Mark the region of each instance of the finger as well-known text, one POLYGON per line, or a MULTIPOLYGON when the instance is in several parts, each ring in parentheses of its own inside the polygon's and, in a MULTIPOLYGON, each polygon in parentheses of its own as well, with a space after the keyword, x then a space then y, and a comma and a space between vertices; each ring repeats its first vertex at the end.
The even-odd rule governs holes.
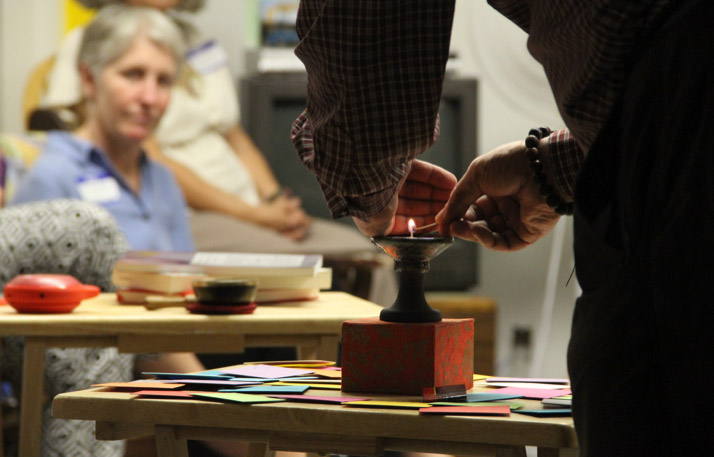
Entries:
POLYGON ((502 233, 509 229, 509 227, 502 215, 498 214, 490 218, 486 221, 491 230, 497 233, 502 233))
POLYGON ((476 204, 482 216, 483 220, 487 221, 489 226, 494 232, 502 234, 504 242, 508 243, 508 250, 520 249, 535 241, 537 237, 532 237, 523 223, 522 208, 520 203, 512 197, 494 198, 484 196, 478 200, 476 204))
POLYGON ((281 233, 285 236, 295 241, 299 241, 303 239, 307 236, 307 232, 308 231, 303 228, 295 228, 297 229, 287 230, 281 233))
POLYGON ((450 231, 453 236, 463 239, 467 241, 477 242, 489 248, 493 243, 493 234, 484 221, 470 222, 460 220, 450 224, 450 231))
POLYGON ((279 198, 268 204, 273 206, 277 212, 285 213, 289 213, 294 211, 296 207, 295 203, 290 200, 283 197, 279 197, 279 198))
POLYGON ((557 216, 550 211, 543 212, 524 207, 518 200, 510 197, 496 198, 492 200, 498 210, 490 212, 487 219, 494 230, 499 231, 505 231, 505 227, 509 228, 514 232, 513 235, 519 241, 514 241, 517 245, 521 242, 531 244, 539 239, 548 231, 552 228, 553 221, 557 221, 557 216))
POLYGON ((447 189, 435 187, 429 183, 424 183, 417 181, 413 181, 407 180, 401 188, 399 192, 399 198, 409 198, 425 200, 436 200, 446 202, 451 194, 451 189, 447 189))
POLYGON ((413 160, 409 174, 407 179, 410 181, 416 181, 429 184, 434 187, 443 189, 450 190, 456 185, 457 180, 453 173, 433 164, 419 160, 413 160))
POLYGON ((519 250, 529 245, 529 244, 519 237, 512 229, 508 228, 502 232, 494 231, 492 227, 484 221, 471 222, 463 221, 458 221, 451 224, 450 231, 452 235, 468 241, 474 241, 478 242, 488 249, 499 251, 512 251, 519 250))
MULTIPOLYGON (((395 235, 410 234, 408 223, 410 219, 414 221, 416 229, 424 226, 433 224, 435 221, 433 215, 422 217, 406 217, 397 215, 395 218, 395 222, 391 232, 389 233, 395 235)), ((422 235, 438 230, 435 227, 430 230, 424 230, 417 233, 417 234, 422 235)))
POLYGON ((477 180, 473 177, 475 167, 471 166, 465 175, 455 186, 444 208, 437 216, 437 220, 440 224, 447 225, 462 218, 471 205, 479 199, 483 194, 478 184, 477 180))
POLYGON ((474 205, 472 205, 476 210, 480 216, 481 219, 487 219, 496 215, 500 213, 501 211, 496 200, 486 195, 483 195, 475 201, 474 205))
POLYGON ((514 199, 509 197, 503 198, 496 198, 492 200, 498 209, 492 213, 490 217, 494 217, 497 215, 502 219, 504 223, 510 227, 515 228, 522 224, 521 215, 521 204, 514 199))
POLYGON ((291 197, 291 198, 287 200, 288 205, 291 209, 296 210, 301 210, 301 201, 299 198, 295 198, 291 197))
POLYGON ((513 217, 506 217, 505 214, 514 212, 518 213, 518 208, 513 206, 513 202, 506 199, 492 199, 484 195, 473 205, 467 211, 463 219, 469 221, 483 220, 487 222, 490 228, 495 232, 503 232, 510 227, 515 227, 509 222, 513 222, 513 217))
POLYGON ((470 221, 475 221, 480 219, 484 219, 482 213, 478 207, 474 204, 475 205, 471 205, 464 215, 463 220, 470 221))
POLYGON ((301 211, 292 211, 286 218, 286 225, 292 229, 302 227, 305 225, 305 214, 301 211))
POLYGON ((433 218, 444 206, 444 202, 440 202, 406 199, 403 198, 399 200, 396 215, 407 217, 424 217, 429 216, 433 218))
POLYGON ((395 217, 394 224, 389 234, 390 235, 406 235, 410 234, 408 227, 408 218, 398 216, 395 217))

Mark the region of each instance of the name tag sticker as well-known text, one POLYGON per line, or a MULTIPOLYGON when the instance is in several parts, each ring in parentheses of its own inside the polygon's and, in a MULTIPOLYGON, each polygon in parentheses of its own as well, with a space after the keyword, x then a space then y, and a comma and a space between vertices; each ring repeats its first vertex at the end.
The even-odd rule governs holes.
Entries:
POLYGON ((194 70, 200 74, 208 74, 228 65, 228 59, 225 50, 221 47, 213 40, 209 40, 189 50, 186 54, 186 61, 194 70))
POLYGON ((80 177, 77 181, 77 190, 83 200, 95 203, 106 203, 118 201, 122 195, 118 184, 115 178, 105 173, 100 175, 88 176, 80 177))

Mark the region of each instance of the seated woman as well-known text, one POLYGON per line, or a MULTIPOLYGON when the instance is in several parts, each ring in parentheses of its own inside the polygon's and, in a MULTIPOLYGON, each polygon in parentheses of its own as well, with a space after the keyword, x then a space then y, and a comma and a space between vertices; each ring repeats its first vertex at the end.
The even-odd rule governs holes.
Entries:
MULTIPOLYGON (((306 214, 298 198, 284 191, 262 153, 239 125, 238 100, 233 76, 229 70, 225 50, 214 40, 207 39, 182 16, 173 15, 173 10, 198 11, 203 5, 205 0, 77 0, 91 9, 124 2, 166 10, 181 28, 187 48, 185 72, 173 89, 173 97, 153 136, 145 141, 146 153, 172 170, 192 210, 190 216, 192 233, 198 250, 300 253, 317 253, 325 255, 326 264, 331 265, 330 260, 357 253, 376 252, 376 248, 355 229, 333 221, 313 218, 306 214)), ((80 27, 70 33, 59 48, 53 68, 49 75, 42 103, 45 107, 58 109, 70 106, 81 106, 80 78, 74 65, 83 31, 80 27)), ((379 256, 386 263, 372 271, 372 283, 368 299, 383 305, 390 305, 396 295, 396 280, 391 263, 385 257, 379 256)), ((289 124, 283 130, 285 135, 289 135, 289 124)))
MULTIPOLYGON (((17 189, 12 204, 44 200, 68 199, 81 200, 103 207, 112 217, 123 233, 131 250, 193 250, 183 196, 171 173, 147 157, 141 145, 153 132, 168 104, 184 51, 181 33, 174 23, 158 10, 116 5, 103 10, 87 28, 80 49, 78 63, 84 96, 88 99, 86 120, 73 132, 54 132, 49 135, 45 148, 17 189)), ((54 378, 51 384, 64 390, 86 388, 93 382, 92 376, 107 375, 96 371, 97 363, 113 359, 122 369, 110 373, 119 379, 126 376, 127 356, 119 356, 114 349, 100 350, 73 349, 53 351, 46 369, 54 378)), ((124 450, 114 443, 100 443, 93 439, 91 423, 53 420, 47 415, 48 425, 43 428, 43 455, 121 455, 124 450)), ((193 354, 183 353, 140 358, 136 371, 163 371, 186 372, 203 370, 203 366, 193 354)))
POLYGON ((170 100, 172 87, 183 55, 183 42, 178 28, 164 15, 153 9, 137 9, 117 7, 102 15, 87 29, 79 52, 78 69, 81 76, 83 93, 87 100, 87 115, 83 123, 73 132, 54 131, 49 134, 44 150, 24 179, 20 183, 11 204, 62 198, 70 198, 93 202, 105 208, 112 214, 127 238, 131 249, 191 251, 193 247, 183 196, 171 172, 147 157, 141 145, 154 131, 170 100), (123 21, 113 24, 102 21, 110 13, 121 13, 123 21))

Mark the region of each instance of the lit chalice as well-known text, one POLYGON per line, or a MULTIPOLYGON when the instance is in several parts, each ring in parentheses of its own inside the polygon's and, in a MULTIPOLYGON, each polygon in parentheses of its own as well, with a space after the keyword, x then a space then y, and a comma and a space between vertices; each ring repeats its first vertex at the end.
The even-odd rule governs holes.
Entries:
POLYGON ((440 322, 442 318, 440 312, 434 309, 427 303, 423 289, 423 276, 429 269, 431 260, 453 244, 453 237, 429 236, 416 236, 415 233, 420 229, 415 227, 414 220, 409 220, 409 226, 410 236, 381 236, 372 238, 372 242, 378 246, 395 261, 395 270, 399 275, 399 291, 395 302, 388 308, 383 309, 380 314, 380 320, 389 322, 410 323, 440 322))

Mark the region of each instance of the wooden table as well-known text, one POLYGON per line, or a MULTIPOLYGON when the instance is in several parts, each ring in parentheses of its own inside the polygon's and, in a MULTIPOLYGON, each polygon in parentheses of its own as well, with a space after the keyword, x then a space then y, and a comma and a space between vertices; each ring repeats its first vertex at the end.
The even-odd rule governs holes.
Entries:
MULTIPOLYGON (((377 456, 388 450, 423 452, 457 455, 525 456, 525 446, 538 446, 538 457, 571 456, 577 455, 577 441, 571 417, 538 418, 512 413, 510 417, 424 416, 416 410, 361 408, 338 405, 288 402, 247 405, 196 400, 166 400, 139 398, 131 393, 111 391, 107 389, 92 389, 57 395, 53 403, 53 415, 57 418, 95 420, 97 439, 109 440, 124 439, 155 434, 158 457, 187 457, 186 439, 230 439, 250 442, 249 457, 266 457, 268 451, 277 450, 369 456, 377 456)), ((356 394, 351 396, 408 401, 421 401, 419 397, 410 397, 369 394, 356 394)), ((310 389, 307 393, 328 396, 346 395, 340 392, 310 389)), ((518 399, 530 408, 540 408, 539 401, 518 399)), ((487 390, 476 387, 472 391, 487 390)))
MULTIPOLYGON (((344 320, 377 316, 382 308, 377 305, 342 292, 323 292, 318 300, 259 306, 253 314, 212 316, 191 314, 181 307, 164 308, 150 311, 139 305, 119 305, 114 294, 107 294, 85 301, 71 313, 58 315, 36 314, 18 314, 10 306, 0 306, 0 337, 15 335, 25 336, 23 373, 33 373, 32 377, 23 375, 20 420, 20 456, 37 457, 40 453, 40 444, 44 377, 37 373, 44 373, 45 349, 52 347, 117 347, 120 352, 131 353, 154 352, 180 352, 241 353, 246 347, 265 346, 297 346, 299 359, 311 359, 336 360, 338 343, 341 336, 341 325, 344 320)), ((0 437, 0 457, 4 454, 0 437)))

